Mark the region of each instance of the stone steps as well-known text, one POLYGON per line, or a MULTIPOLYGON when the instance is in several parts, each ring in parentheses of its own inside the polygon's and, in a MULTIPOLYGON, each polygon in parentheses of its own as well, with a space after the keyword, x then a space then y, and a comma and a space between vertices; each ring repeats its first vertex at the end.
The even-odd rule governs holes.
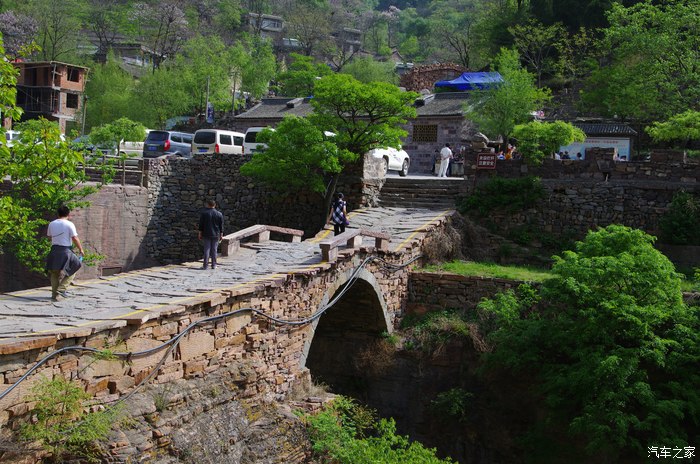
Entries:
POLYGON ((436 209, 454 208, 456 199, 461 196, 465 189, 464 181, 456 180, 441 180, 429 177, 424 179, 414 179, 388 178, 382 189, 380 196, 380 206, 393 207, 420 208, 436 209))

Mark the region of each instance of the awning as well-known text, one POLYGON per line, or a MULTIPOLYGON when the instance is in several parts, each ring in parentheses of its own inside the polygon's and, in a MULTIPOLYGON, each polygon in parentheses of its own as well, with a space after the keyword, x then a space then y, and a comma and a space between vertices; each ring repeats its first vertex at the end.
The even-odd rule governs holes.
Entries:
POLYGON ((466 90, 481 90, 490 88, 503 82, 501 75, 497 72, 470 72, 468 73, 464 73, 460 76, 452 80, 446 80, 435 82, 435 87, 453 90, 465 91, 466 90))

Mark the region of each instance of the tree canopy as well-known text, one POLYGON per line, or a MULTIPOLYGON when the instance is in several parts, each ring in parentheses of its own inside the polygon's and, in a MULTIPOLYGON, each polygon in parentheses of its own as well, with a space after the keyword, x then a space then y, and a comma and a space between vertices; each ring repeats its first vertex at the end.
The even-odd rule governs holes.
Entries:
POLYGON ((561 146, 569 145, 574 142, 583 142, 586 137, 584 132, 570 123, 560 121, 556 121, 551 123, 547 122, 532 121, 526 124, 515 126, 512 136, 517 140, 519 150, 524 155, 524 159, 529 163, 540 164, 545 158, 558 151, 561 146))
MULTIPOLYGON (((587 235, 574 249, 556 257, 552 270, 555 276, 544 283, 539 291, 530 288, 501 295, 480 305, 480 309, 498 320, 490 339, 496 345, 490 359, 496 365, 534 376, 538 394, 543 394, 549 432, 562 426, 570 433, 569 445, 575 449, 578 443, 586 444, 586 450, 607 462, 619 462, 622 457, 647 457, 647 446, 653 443, 666 443, 672 447, 692 446, 697 440, 697 426, 700 420, 700 395, 697 389, 700 376, 696 367, 700 357, 700 322, 698 308, 685 306, 680 289, 680 278, 671 262, 653 247, 654 238, 641 231, 617 225, 612 225, 587 235)), ((558 458, 549 454, 552 463, 558 458)))
POLYGON ((550 93, 548 89, 538 89, 534 83, 534 76, 521 66, 517 52, 503 48, 495 60, 495 66, 502 76, 504 82, 496 87, 476 93, 470 99, 467 111, 469 117, 476 122, 479 128, 493 139, 501 135, 506 141, 510 136, 515 126, 526 122, 532 119, 532 112, 541 108, 544 103, 550 99, 550 93))

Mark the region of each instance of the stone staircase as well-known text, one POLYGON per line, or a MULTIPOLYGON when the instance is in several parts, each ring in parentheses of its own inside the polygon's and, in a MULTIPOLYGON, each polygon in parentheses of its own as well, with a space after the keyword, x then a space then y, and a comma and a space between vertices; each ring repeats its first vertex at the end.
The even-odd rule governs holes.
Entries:
POLYGON ((465 180, 456 178, 440 179, 434 177, 416 178, 387 177, 386 182, 381 191, 379 201, 381 207, 393 207, 439 209, 455 208, 455 202, 466 190, 465 180))

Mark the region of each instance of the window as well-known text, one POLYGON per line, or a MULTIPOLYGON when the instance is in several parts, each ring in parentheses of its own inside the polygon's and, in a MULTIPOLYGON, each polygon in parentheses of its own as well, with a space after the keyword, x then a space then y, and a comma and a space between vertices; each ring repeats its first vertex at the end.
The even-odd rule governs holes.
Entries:
POLYGON ((79 99, 77 94, 67 94, 66 107, 69 108, 77 109, 79 104, 79 99))
POLYGON ((67 69, 67 77, 68 81, 75 82, 79 82, 80 75, 79 68, 69 67, 67 69))
POLYGON ((437 129, 438 125, 413 125, 413 134, 412 138, 414 142, 437 142, 437 135, 438 131, 437 129))
POLYGON ((194 138, 194 144, 211 144, 215 143, 216 136, 216 132, 212 131, 196 131, 194 138))
POLYGON ((184 143, 191 144, 192 142, 192 135, 184 134, 182 134, 182 138, 184 143))
POLYGON ((223 145, 232 145, 232 139, 231 135, 221 134, 220 137, 220 143, 223 145))
POLYGON ((178 134, 171 134, 171 141, 177 143, 182 143, 182 140, 180 135, 178 134))
POLYGON ((243 145, 243 137, 238 136, 234 136, 234 145, 241 146, 243 145))

